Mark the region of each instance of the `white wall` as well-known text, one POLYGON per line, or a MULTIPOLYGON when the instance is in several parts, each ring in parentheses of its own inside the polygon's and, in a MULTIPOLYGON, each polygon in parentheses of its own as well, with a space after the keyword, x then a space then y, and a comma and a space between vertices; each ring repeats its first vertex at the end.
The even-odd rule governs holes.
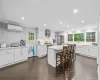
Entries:
POLYGON ((21 39, 26 40, 27 44, 28 42, 28 33, 29 31, 34 32, 34 40, 35 38, 34 43, 36 43, 36 29, 32 28, 27 28, 23 27, 23 31, 21 32, 11 31, 7 29, 7 24, 3 23, 0 22, 0 35, 1 33, 0 38, 0 43, 7 43, 7 44, 19 42, 21 39))
POLYGON ((22 32, 18 32, 10 31, 7 29, 7 24, 3 23, 0 23, 1 36, 0 37, 0 43, 9 43, 7 44, 19 42, 21 39, 26 40, 26 31, 24 27, 22 32))

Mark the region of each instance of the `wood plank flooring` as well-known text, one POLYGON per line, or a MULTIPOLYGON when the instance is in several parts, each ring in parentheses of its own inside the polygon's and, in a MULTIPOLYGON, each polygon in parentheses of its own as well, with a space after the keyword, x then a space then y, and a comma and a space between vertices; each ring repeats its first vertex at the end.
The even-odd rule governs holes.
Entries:
POLYGON ((30 59, 26 62, 13 66, 9 67, 10 68, 1 69, 0 72, 0 80, 98 80, 97 75, 97 67, 96 60, 94 59, 89 58, 80 56, 77 55, 76 58, 75 62, 72 68, 69 69, 71 70, 61 71, 56 71, 56 69, 47 64, 47 59, 45 58, 40 59, 35 57, 36 58, 28 58, 30 59))

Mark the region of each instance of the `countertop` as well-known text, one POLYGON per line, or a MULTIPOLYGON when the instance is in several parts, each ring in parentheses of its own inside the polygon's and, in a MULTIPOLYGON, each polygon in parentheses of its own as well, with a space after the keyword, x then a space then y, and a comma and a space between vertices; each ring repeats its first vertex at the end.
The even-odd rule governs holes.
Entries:
POLYGON ((54 45, 47 48, 57 50, 62 50, 63 49, 63 45, 54 45))
POLYGON ((4 48, 0 48, 0 50, 11 49, 23 48, 27 48, 27 46, 20 46, 18 47, 10 47, 4 48))
MULTIPOLYGON (((47 48, 49 49, 60 50, 64 48, 62 47, 67 45, 54 45, 47 48)), ((90 46, 97 47, 97 45, 93 45, 83 44, 76 44, 76 48, 78 46, 90 46)))

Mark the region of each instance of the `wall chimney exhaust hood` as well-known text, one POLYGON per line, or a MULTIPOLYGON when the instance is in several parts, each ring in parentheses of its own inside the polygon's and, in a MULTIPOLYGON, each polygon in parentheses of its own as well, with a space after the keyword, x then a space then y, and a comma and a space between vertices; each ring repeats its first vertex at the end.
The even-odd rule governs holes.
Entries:
POLYGON ((23 28, 19 26, 12 25, 8 25, 8 30, 15 31, 21 31, 19 32, 23 31, 23 28))

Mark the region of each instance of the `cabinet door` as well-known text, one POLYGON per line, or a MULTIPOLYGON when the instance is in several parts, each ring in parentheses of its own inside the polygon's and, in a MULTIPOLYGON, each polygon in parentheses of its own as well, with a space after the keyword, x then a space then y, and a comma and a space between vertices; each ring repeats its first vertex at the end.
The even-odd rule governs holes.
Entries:
POLYGON ((23 48, 22 51, 22 59, 28 59, 28 48, 23 48))
POLYGON ((89 53, 88 54, 92 57, 97 58, 98 50, 98 48, 94 46, 90 46, 92 47, 89 47, 89 53))
POLYGON ((15 62, 20 61, 22 57, 21 52, 15 52, 15 62))
POLYGON ((17 62, 21 60, 22 60, 22 54, 20 49, 15 49, 15 62, 17 62))
POLYGON ((76 53, 80 53, 82 55, 87 55, 88 51, 88 48, 85 46, 77 46, 76 49, 76 53))
POLYGON ((1 53, 3 54, 0 54, 0 67, 6 65, 7 63, 6 57, 6 53, 4 52, 0 52, 1 53))
POLYGON ((11 50, 7 50, 6 54, 7 52, 7 59, 8 63, 14 63, 14 49, 9 49, 11 50))
POLYGON ((0 66, 3 66, 13 63, 14 61, 13 53, 12 53, 7 50, 0 50, 0 66))
POLYGON ((7 53, 5 56, 6 65, 7 64, 15 62, 14 61, 13 54, 11 53, 7 53))

